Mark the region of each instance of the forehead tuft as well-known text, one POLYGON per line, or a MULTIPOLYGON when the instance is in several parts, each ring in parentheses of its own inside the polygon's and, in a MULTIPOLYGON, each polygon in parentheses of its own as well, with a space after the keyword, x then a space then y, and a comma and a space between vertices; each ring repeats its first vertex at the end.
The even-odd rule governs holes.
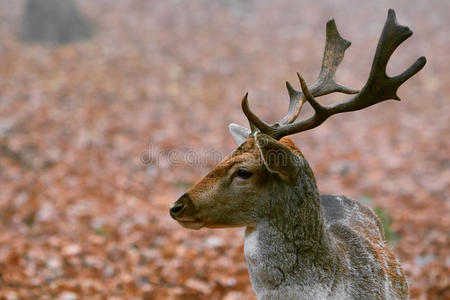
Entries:
POLYGON ((232 153, 227 161, 230 164, 243 160, 247 158, 252 158, 257 159, 260 157, 260 153, 256 145, 255 141, 253 137, 250 137, 232 153))
MULTIPOLYGON (((232 157, 238 156, 244 153, 254 154, 254 157, 259 157, 259 151, 257 147, 256 148, 255 140, 253 137, 249 137, 243 144, 239 146, 236 150, 231 156, 232 157)), ((303 155, 301 151, 290 138, 286 137, 282 137, 279 141, 281 144, 285 146, 293 152, 303 157, 303 155)))
POLYGON ((247 140, 236 149, 235 153, 251 152, 251 151, 256 149, 255 144, 255 140, 253 137, 249 137, 247 140))

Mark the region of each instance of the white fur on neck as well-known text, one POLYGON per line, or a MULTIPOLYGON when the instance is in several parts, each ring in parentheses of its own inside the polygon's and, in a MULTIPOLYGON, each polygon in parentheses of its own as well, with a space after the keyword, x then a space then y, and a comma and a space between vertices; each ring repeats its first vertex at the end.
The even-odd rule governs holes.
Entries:
MULTIPOLYGON (((285 251, 284 245, 280 243, 276 253, 272 256, 264 257, 261 250, 265 247, 264 242, 265 238, 259 235, 268 233, 266 232, 261 232, 256 228, 251 228, 247 227, 245 234, 244 251, 252 285, 253 288, 259 300, 265 299, 269 300, 282 299, 292 300, 303 299, 349 299, 352 287, 341 282, 335 285, 332 293, 330 287, 317 282, 312 282, 308 285, 298 284, 294 278, 283 278, 281 284, 275 288, 271 288, 266 284, 262 283, 261 278, 268 278, 275 269, 269 266, 273 266, 273 261, 278 261, 285 251)), ((290 259, 283 259, 279 266, 280 270, 294 264, 290 259)), ((310 269, 300 271, 306 274, 320 272, 320 270, 310 269)), ((279 279, 279 276, 274 277, 279 279)))

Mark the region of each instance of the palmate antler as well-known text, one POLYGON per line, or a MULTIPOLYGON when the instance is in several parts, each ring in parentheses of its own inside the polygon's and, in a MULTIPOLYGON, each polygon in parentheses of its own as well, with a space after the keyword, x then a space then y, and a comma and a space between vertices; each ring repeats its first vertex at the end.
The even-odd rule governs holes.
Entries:
POLYGON ((426 58, 422 56, 406 70, 399 75, 392 77, 386 76, 386 66, 391 55, 400 44, 412 35, 412 31, 407 26, 398 25, 394 10, 389 9, 387 19, 377 46, 368 80, 364 87, 359 91, 345 87, 335 82, 334 78, 337 67, 342 62, 345 50, 352 44, 340 36, 337 30, 334 20, 328 21, 326 29, 326 44, 320 74, 315 83, 308 87, 299 73, 297 73, 302 91, 294 90, 288 81, 286 84, 290 99, 288 113, 278 122, 272 125, 265 123, 250 110, 246 93, 242 101, 242 108, 244 113, 249 121, 252 131, 256 128, 262 132, 276 139, 280 139, 285 136, 314 128, 318 126, 331 116, 339 113, 359 110, 389 99, 400 100, 396 93, 398 87, 422 69, 426 63, 426 58), (315 98, 324 95, 336 92, 356 95, 343 102, 325 106, 318 103, 315 98), (313 116, 300 122, 294 123, 301 110, 303 105, 307 100, 315 111, 313 116))

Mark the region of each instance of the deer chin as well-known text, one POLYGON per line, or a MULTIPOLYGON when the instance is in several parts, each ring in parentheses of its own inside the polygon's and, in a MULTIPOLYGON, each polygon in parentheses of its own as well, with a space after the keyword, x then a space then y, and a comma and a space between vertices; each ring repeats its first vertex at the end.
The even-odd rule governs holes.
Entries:
POLYGON ((187 221, 177 220, 178 223, 182 226, 189 229, 198 230, 202 228, 205 224, 203 222, 197 221, 187 221))

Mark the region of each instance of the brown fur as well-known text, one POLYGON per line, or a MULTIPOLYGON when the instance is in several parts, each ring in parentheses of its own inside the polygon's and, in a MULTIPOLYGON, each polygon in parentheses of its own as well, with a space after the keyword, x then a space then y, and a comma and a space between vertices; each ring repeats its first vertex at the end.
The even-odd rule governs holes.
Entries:
POLYGON ((251 137, 178 200, 175 205, 183 205, 182 209, 172 216, 182 225, 191 229, 242 226, 247 226, 246 254, 252 284, 259 298, 276 299, 297 299, 299 295, 306 298, 334 299, 339 298, 370 299, 407 299, 408 288, 404 274, 397 259, 385 244, 382 224, 371 209, 342 196, 319 195, 313 174, 301 152, 288 137, 278 141, 259 133, 256 138, 251 137), (285 165, 274 165, 277 161, 268 159, 267 152, 273 150, 292 158, 284 161, 285 165), (237 176, 237 170, 244 168, 254 174, 246 180, 237 176), (260 233, 256 241, 250 241, 256 232, 260 233), (254 244, 259 247, 254 251, 254 244))

